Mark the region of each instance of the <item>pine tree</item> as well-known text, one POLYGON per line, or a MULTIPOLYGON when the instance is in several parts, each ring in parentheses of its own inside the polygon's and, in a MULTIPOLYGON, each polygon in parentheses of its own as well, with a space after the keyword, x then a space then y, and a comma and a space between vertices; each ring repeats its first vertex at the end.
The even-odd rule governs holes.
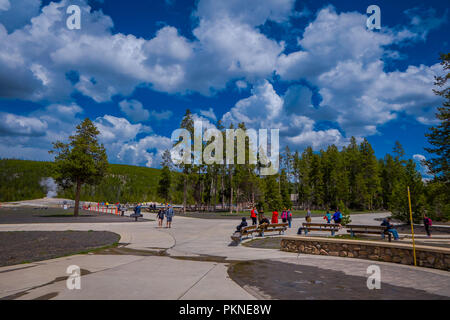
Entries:
POLYGON ((69 137, 69 143, 63 143, 59 141, 52 144, 54 148, 50 153, 55 155, 55 176, 56 180, 61 187, 67 188, 73 185, 76 187, 75 200, 74 216, 78 216, 81 189, 84 184, 98 184, 103 179, 107 172, 108 168, 108 164, 106 152, 103 144, 99 144, 97 138, 100 133, 90 119, 86 118, 83 122, 77 125, 75 135, 69 137))
MULTIPOLYGON (((450 181, 449 166, 448 162, 450 158, 450 138, 449 134, 450 128, 450 87, 445 87, 450 76, 450 72, 443 76, 435 77, 435 85, 442 89, 438 90, 433 90, 437 95, 443 97, 444 99, 442 107, 439 107, 436 117, 440 122, 437 126, 430 128, 430 132, 426 134, 429 142, 433 147, 431 148, 425 148, 426 151, 436 156, 427 160, 426 163, 431 173, 435 175, 436 179, 443 182, 448 185, 450 181)), ((441 55, 442 64, 445 71, 450 69, 450 53, 441 55)))

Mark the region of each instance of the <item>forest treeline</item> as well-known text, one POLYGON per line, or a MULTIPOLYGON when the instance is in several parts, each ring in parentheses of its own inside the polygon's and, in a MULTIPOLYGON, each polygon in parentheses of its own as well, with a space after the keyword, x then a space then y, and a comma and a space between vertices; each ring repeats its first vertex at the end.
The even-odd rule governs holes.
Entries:
MULTIPOLYGON (((412 159, 405 159, 403 149, 397 141, 392 154, 388 154, 382 159, 377 159, 369 142, 364 139, 359 145, 354 137, 349 144, 340 150, 334 145, 315 153, 310 146, 301 153, 292 152, 286 147, 280 155, 280 174, 262 177, 258 173, 258 166, 250 164, 221 166, 217 165, 190 166, 188 170, 177 172, 166 155, 163 170, 151 168, 124 165, 110 164, 108 172, 98 185, 84 185, 81 192, 81 200, 129 203, 152 201, 168 201, 180 204, 184 201, 184 189, 186 185, 186 206, 200 210, 231 210, 242 210, 253 202, 262 210, 267 211, 291 207, 330 210, 338 208, 344 211, 348 209, 360 211, 390 210, 398 216, 405 219, 408 214, 407 185, 411 191, 413 211, 418 220, 426 210, 434 218, 440 220, 449 220, 448 206, 433 197, 436 184, 424 182, 412 159)), ((1 159, 0 164, 0 202, 44 198, 48 190, 41 183, 42 179, 52 176, 52 167, 53 163, 10 159, 1 159)), ((74 188, 58 189, 58 197, 74 199, 74 188)))
MULTIPOLYGON (((406 221, 409 216, 407 189, 409 185, 412 201, 412 209, 415 220, 420 220, 425 212, 434 218, 440 220, 449 220, 448 207, 442 199, 433 198, 432 190, 436 184, 425 183, 413 159, 406 159, 404 151, 400 143, 396 142, 391 153, 378 160, 370 143, 365 139, 358 143, 353 136, 349 144, 340 149, 332 144, 325 149, 316 152, 309 146, 302 152, 291 152, 287 146, 280 154, 280 169, 278 175, 260 176, 260 165, 249 164, 247 153, 246 164, 220 165, 206 165, 182 164, 177 168, 171 167, 168 151, 162 164, 166 173, 174 170, 181 172, 177 179, 170 183, 171 189, 162 189, 159 194, 168 201, 174 200, 171 195, 178 191, 177 202, 181 191, 183 192, 183 201, 187 207, 192 206, 198 209, 209 210, 223 209, 233 211, 240 210, 255 203, 259 210, 269 211, 292 207, 302 209, 334 210, 338 208, 343 211, 368 211, 391 210, 394 215, 406 221)), ((193 131, 193 117, 188 109, 182 122, 182 128, 193 131)), ((160 186, 167 185, 169 180, 162 175, 160 186)), ((227 138, 219 120, 218 126, 223 132, 225 146, 227 138)), ((240 123, 237 128, 245 129, 245 123, 240 123)), ((247 145, 246 152, 250 152, 247 145)))
MULTIPOLYGON (((123 203, 129 202, 132 203, 149 200, 155 201, 162 200, 157 194, 157 187, 161 170, 152 168, 141 167, 125 165, 110 164, 107 175, 100 181, 98 185, 84 185, 81 191, 81 199, 84 201, 104 201, 115 202, 119 201, 123 203)), ((0 159, 0 202, 27 200, 45 197, 48 191, 46 186, 41 184, 42 180, 53 175, 53 162, 47 162, 34 161, 10 159, 0 159)), ((58 197, 73 199, 75 192, 74 188, 70 188, 65 190, 58 188, 58 197)))

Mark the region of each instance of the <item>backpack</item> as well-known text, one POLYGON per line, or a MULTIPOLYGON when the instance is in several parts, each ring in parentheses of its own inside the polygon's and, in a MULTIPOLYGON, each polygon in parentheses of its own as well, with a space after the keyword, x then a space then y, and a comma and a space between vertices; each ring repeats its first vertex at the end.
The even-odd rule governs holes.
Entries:
POLYGON ((427 218, 427 222, 428 226, 432 226, 432 220, 429 218, 427 218))

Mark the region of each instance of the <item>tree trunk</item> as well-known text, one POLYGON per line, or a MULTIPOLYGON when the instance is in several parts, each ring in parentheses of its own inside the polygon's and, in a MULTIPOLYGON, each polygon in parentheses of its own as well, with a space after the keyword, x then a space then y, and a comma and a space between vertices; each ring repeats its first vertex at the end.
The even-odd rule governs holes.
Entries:
POLYGON ((213 196, 213 212, 217 211, 216 210, 216 203, 217 189, 216 184, 217 184, 216 180, 216 176, 213 176, 212 180, 213 196))
POLYGON ((224 176, 222 173, 221 178, 221 197, 222 211, 224 211, 225 205, 224 188, 224 176))
POLYGON ((232 183, 233 175, 231 169, 230 170, 230 203, 229 201, 230 205, 230 214, 234 213, 233 212, 232 205, 233 207, 233 187, 232 183))
POLYGON ((79 205, 81 189, 81 185, 82 185, 80 181, 78 179, 76 187, 75 201, 74 214, 74 215, 76 218, 79 214, 79 205))
POLYGON ((184 190, 183 199, 183 213, 186 214, 187 195, 187 176, 185 175, 184 181, 184 185, 183 192, 184 190))

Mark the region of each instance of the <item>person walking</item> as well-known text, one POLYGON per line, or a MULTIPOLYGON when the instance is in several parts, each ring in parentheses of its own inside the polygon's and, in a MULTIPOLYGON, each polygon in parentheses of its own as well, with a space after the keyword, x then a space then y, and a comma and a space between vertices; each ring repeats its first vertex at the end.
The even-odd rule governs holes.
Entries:
POLYGON ((292 222, 292 208, 288 210, 287 213, 287 219, 289 228, 291 228, 292 222))
POLYGON ((169 205, 167 210, 166 213, 166 228, 171 228, 173 218, 174 214, 174 213, 173 209, 171 205, 169 205))
POLYGON ((423 219, 425 230, 427 234, 428 237, 431 237, 431 232, 430 228, 432 225, 432 220, 428 217, 425 215, 424 214, 424 219, 423 219))
POLYGON ((253 206, 253 210, 252 208, 251 213, 252 225, 257 225, 257 222, 258 212, 255 206, 254 208, 253 206))
POLYGON ((277 224, 278 222, 278 216, 279 214, 277 210, 274 210, 272 213, 272 218, 271 223, 273 224, 277 224))
POLYGON ((160 208, 157 214, 158 223, 158 227, 161 228, 162 228, 165 212, 163 209, 164 208, 160 208))

